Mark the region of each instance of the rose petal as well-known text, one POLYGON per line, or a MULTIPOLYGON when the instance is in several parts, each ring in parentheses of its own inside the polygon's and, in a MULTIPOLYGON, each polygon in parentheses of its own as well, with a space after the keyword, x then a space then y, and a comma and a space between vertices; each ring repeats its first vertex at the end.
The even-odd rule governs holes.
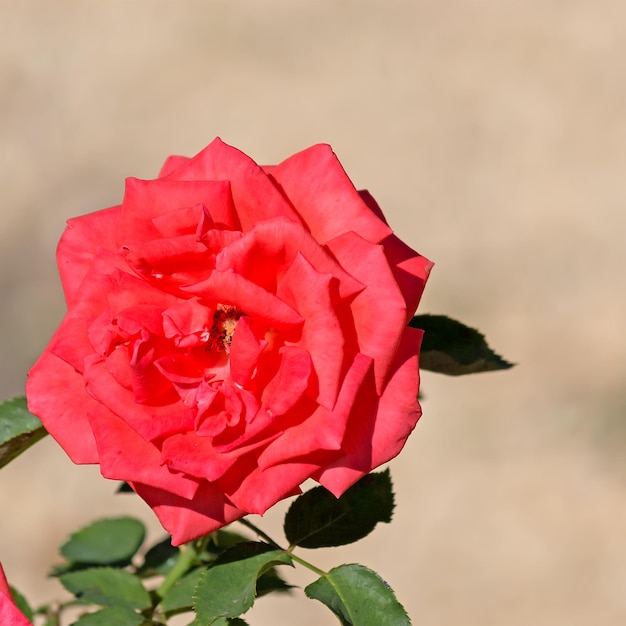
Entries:
POLYGON ((260 166, 241 151, 224 143, 218 137, 197 155, 169 174, 167 180, 192 181, 198 180, 221 181, 226 180, 230 182, 234 204, 236 208, 240 229, 245 231, 251 229, 255 223, 278 216, 283 216, 297 221, 295 213, 279 192, 260 166))
POLYGON ((407 323, 415 313, 431 270, 434 264, 424 257, 418 254, 393 234, 382 242, 390 267, 404 297, 407 311, 406 318, 407 323))
POLYGON ((242 316, 238 321, 235 331, 233 335, 230 350, 230 369, 232 380, 237 384, 243 386, 247 385, 254 372, 261 354, 268 344, 267 341, 257 339, 251 327, 248 316, 242 316))
POLYGON ((266 168, 294 207, 315 239, 322 244, 347 232, 354 231, 369 241, 378 243, 393 232, 363 201, 330 146, 320 144, 311 147, 292 156, 275 167, 266 168))
POLYGON ((17 607, 11 599, 4 594, 0 593, 0 623, 7 626, 32 626, 31 623, 17 607))
POLYGON ((89 273, 94 260, 98 257, 106 260, 113 268, 119 266, 120 262, 115 256, 104 254, 104 250, 114 254, 118 247, 116 239, 116 226, 119 215, 120 207, 116 206, 69 220, 57 248, 57 262, 67 304, 69 308, 76 302, 78 289, 85 278, 89 273))
POLYGON ((127 242, 122 249, 122 255, 129 265, 139 276, 152 280, 167 281, 166 284, 172 283, 184 285, 204 280, 211 273, 214 263, 214 254, 198 241, 195 234, 166 238, 161 238, 146 242, 127 242))
POLYGON ((46 429, 65 451, 75 464, 97 463, 99 458, 94 437, 87 416, 99 406, 98 402, 86 392, 84 378, 73 367, 46 350, 30 371, 26 385, 26 389, 29 411, 40 418, 46 429))
POLYGON ((274 417, 283 415, 297 404, 307 390, 312 370, 311 357, 307 351, 295 346, 283 346, 280 350, 280 366, 276 375, 265 388, 262 395, 263 409, 274 417))
POLYGON ((1 563, 0 564, 0 623, 4 626, 33 626, 15 604, 8 582, 1 563))
POLYGON ((362 290, 364 286, 347 273, 312 237, 301 225, 281 217, 260 222, 250 231, 244 234, 241 239, 223 248, 216 259, 216 269, 220 271, 232 270, 271 292, 275 292, 277 285, 298 254, 302 255, 318 273, 329 274, 338 279, 340 297, 348 298, 362 290))
POLYGON ((219 485, 225 492, 230 500, 240 509, 261 515, 277 502, 281 500, 301 493, 300 485, 318 468, 319 459, 315 458, 308 462, 306 461, 281 464, 264 469, 260 469, 253 461, 242 471, 236 468, 237 474, 233 471, 231 477, 227 476, 219 481, 219 485))
POLYGON ((251 317, 254 317, 278 329, 289 328, 301 324, 303 320, 299 313, 271 293, 231 271, 222 272, 214 271, 207 280, 191 285, 185 286, 183 291, 223 304, 233 305, 251 317))
POLYGON ((341 382, 344 360, 344 350, 345 340, 339 320, 335 312, 335 299, 332 292, 336 290, 336 279, 329 275, 317 273, 301 254, 297 256, 279 286, 278 293, 282 300, 290 304, 304 319, 301 341, 296 344, 309 352, 317 375, 319 391, 318 402, 330 410, 334 405, 341 382))
POLYGON ((328 242, 327 246, 338 261, 360 281, 367 285, 366 289, 359 293, 350 304, 360 352, 374 358, 375 366, 376 390, 380 393, 384 385, 406 322, 407 313, 405 300, 394 278, 383 250, 382 246, 370 243, 357 234, 350 232, 328 242))
POLYGON ((405 331, 391 372, 390 379, 384 390, 382 397, 377 401, 371 384, 366 383, 361 387, 360 394, 354 404, 339 458, 316 472, 313 477, 338 497, 361 477, 398 455, 421 415, 421 409, 417 399, 419 383, 418 354, 423 331, 408 327, 405 331))
POLYGON ((167 396, 159 396, 160 405, 149 405, 136 403, 133 391, 120 386, 108 371, 105 361, 98 357, 87 358, 84 378, 87 389, 92 396, 116 415, 122 419, 146 441, 150 441, 174 433, 186 430, 193 429, 194 417, 192 410, 183 404, 178 395, 172 389, 172 394, 167 396))
POLYGON ((166 177, 174 173, 178 169, 187 164, 190 159, 189 157, 177 155, 170 155, 166 160, 159 173, 158 177, 161 178, 166 177))
POLYGON ((234 224, 233 205, 229 182, 225 180, 176 180, 171 178, 152 180, 144 180, 129 178, 126 182, 124 199, 120 209, 117 238, 118 243, 122 245, 128 241, 148 241, 160 238, 160 231, 164 228, 162 221, 170 213, 176 222, 180 216, 177 210, 201 204, 206 207, 214 222, 231 230, 234 224), (162 218, 158 229, 153 221, 156 218, 162 218))
POLYGON ((105 407, 101 405, 89 414, 89 418, 95 437, 98 449, 101 473, 104 477, 117 480, 136 481, 166 490, 186 499, 192 499, 197 491, 199 483, 194 478, 181 473, 171 471, 166 465, 162 465, 160 450, 154 445, 149 443, 134 430, 105 407))
POLYGON ((356 354, 345 378, 336 403, 332 412, 319 405, 310 415, 301 409, 304 419, 293 416, 284 422, 284 432, 259 455, 258 464, 261 469, 296 459, 306 460, 307 456, 322 451, 336 451, 342 448, 347 425, 354 403, 361 393, 361 388, 372 366, 372 360, 364 355, 356 354))
POLYGON ((175 495, 165 490, 159 489, 135 482, 130 484, 133 488, 147 503, 153 510, 166 530, 172 534, 172 545, 177 546, 208 534, 246 515, 246 511, 239 510, 231 504, 220 489, 208 482, 202 482, 193 500, 188 500, 175 495))

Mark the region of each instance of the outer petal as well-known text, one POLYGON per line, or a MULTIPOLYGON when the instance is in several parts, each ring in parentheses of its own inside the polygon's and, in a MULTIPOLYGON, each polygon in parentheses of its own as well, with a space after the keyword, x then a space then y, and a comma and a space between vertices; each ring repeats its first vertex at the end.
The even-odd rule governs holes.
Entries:
POLYGON ((132 487, 147 503, 153 510, 166 530, 172 535, 172 544, 177 546, 212 532, 244 516, 248 512, 238 509, 230 503, 221 490, 211 483, 202 482, 193 500, 187 500, 166 491, 138 483, 131 483, 132 487))
POLYGON ((375 366, 376 388, 379 394, 383 388, 406 322, 406 303, 392 273, 382 247, 369 242, 353 232, 348 232, 328 243, 327 246, 341 264, 360 281, 368 286, 357 295, 350 306, 353 315, 359 348, 362 353, 374 358, 375 366))
POLYGON ((97 463, 99 458, 94 437, 87 416, 99 406, 98 402, 86 392, 83 377, 70 365, 46 351, 30 371, 26 386, 29 410, 40 418, 47 430, 62 447, 75 464, 97 463))
MULTIPOLYGON (((253 461, 244 472, 239 472, 232 478, 232 486, 222 479, 219 486, 225 490, 229 498, 236 506, 250 513, 262 514, 275 504, 281 500, 301 493, 300 485, 311 476, 319 466, 321 458, 320 454, 313 459, 286 463, 260 470, 253 461)), ((328 453, 324 453, 324 460, 328 460, 328 453)))
POLYGON ((249 157, 239 150, 224 143, 217 137, 213 142, 198 154, 170 174, 166 180, 192 181, 200 180, 207 181, 230 181, 234 203, 242 230, 250 230, 257 222, 275 217, 282 216, 297 220, 296 214, 262 169, 249 157))
POLYGON ((119 266, 119 262, 110 256, 103 255, 99 252, 103 249, 113 253, 117 251, 116 233, 120 207, 116 206, 69 220, 57 248, 57 262, 67 304, 70 308, 75 302, 78 289, 89 272, 96 257, 107 258, 113 267, 119 266))
POLYGON ((4 572, 0 562, 0 623, 3 626, 33 626, 20 610, 16 606, 4 572))
POLYGON ((418 254, 393 234, 382 242, 386 257, 388 258, 391 269, 405 299, 407 311, 406 321, 409 321, 416 311, 433 263, 424 257, 418 254))
POLYGON ((11 598, 0 592, 0 623, 4 626, 33 626, 24 615, 17 607, 11 598))
POLYGON ((142 437, 105 407, 101 405, 88 416, 97 442, 101 472, 104 477, 117 480, 137 481, 164 489, 187 499, 193 498, 198 488, 198 481, 186 475, 170 471, 167 466, 161 465, 161 453, 154 445, 145 441, 142 437))
POLYGON ((159 178, 166 177, 175 172, 179 168, 186 164, 190 159, 190 157, 183 156, 177 155, 170 155, 166 160, 159 173, 159 178))
POLYGON ((381 241, 392 233, 391 229, 370 209, 360 196, 330 146, 321 144, 311 147, 290 157, 277 166, 266 168, 299 214, 317 241, 324 243, 349 231, 355 231, 369 241, 376 243, 381 241))
POLYGON ((373 385, 363 384, 360 396, 354 405, 344 441, 342 445, 342 456, 312 476, 338 497, 360 478, 375 468, 398 455, 421 415, 421 409, 417 399, 419 381, 418 354, 423 332, 409 327, 405 330, 396 359, 393 365, 390 380, 377 404, 373 390, 373 385))

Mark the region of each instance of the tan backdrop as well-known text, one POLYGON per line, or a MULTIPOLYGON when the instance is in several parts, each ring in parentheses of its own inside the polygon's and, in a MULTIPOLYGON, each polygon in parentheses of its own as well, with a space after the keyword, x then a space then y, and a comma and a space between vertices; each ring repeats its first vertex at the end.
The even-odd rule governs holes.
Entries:
MULTIPOLYGON (((400 236, 437 263, 421 311, 444 312, 482 329, 499 352, 519 364, 513 371, 455 379, 424 375, 424 416, 402 456, 391 464, 398 497, 395 522, 353 547, 308 556, 325 567, 344 561, 362 562, 383 574, 420 626, 617 626, 626 623, 625 330, 626 4, 620 0, 385 0, 71 1, 0 1, 0 330, 0 391, 3 398, 22 393, 26 372, 61 319, 64 307, 52 255, 66 218, 120 202, 125 176, 153 177, 166 154, 194 154, 217 135, 264 163, 275 162, 315 142, 331 142, 357 186, 370 188, 400 236)), ((58 585, 44 578, 68 532, 97 516, 131 511, 147 521, 155 538, 160 533, 148 509, 130 497, 113 496, 114 485, 100 479, 96 468, 73 467, 52 441, 45 441, 0 473, 0 556, 13 583, 36 603, 57 596, 58 585)), ((263 599, 248 616, 254 626, 335 624, 329 612, 309 600, 263 599)), ((266 516, 268 528, 277 528, 283 508, 266 516)), ((301 585, 311 581, 307 574, 291 577, 301 585)))

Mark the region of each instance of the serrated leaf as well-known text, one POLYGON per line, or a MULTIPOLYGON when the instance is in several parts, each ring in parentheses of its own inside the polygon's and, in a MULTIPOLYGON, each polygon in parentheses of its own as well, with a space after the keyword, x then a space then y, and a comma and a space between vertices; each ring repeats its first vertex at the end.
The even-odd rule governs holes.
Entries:
POLYGON ((80 600, 103 606, 118 607, 132 609, 143 610, 151 606, 151 601, 148 593, 137 577, 123 570, 110 568, 92 568, 62 575, 58 578, 63 586, 80 600))
POLYGON ((389 470, 367 475, 346 491, 340 498, 336 498, 323 487, 316 487, 297 498, 292 504, 285 517, 284 532, 290 544, 306 548, 315 548, 345 545, 356 541, 368 535, 379 522, 390 523, 394 505, 394 499, 389 470))
POLYGON ((201 577, 195 591, 195 607, 198 621, 203 624, 214 624, 219 618, 238 617, 245 612, 254 604, 257 579, 266 571, 275 565, 284 564, 291 564, 291 558, 286 553, 259 542, 248 542, 244 544, 238 544, 223 554, 201 577))
POLYGON ((185 609, 191 610, 193 603, 193 599, 194 591, 202 574, 206 571, 206 568, 199 567, 187 574, 176 582, 163 598, 161 604, 161 608, 164 612, 169 613, 173 611, 181 611, 185 609))
POLYGON ((387 583, 376 573, 360 564, 338 566, 305 588, 305 594, 310 598, 318 600, 330 608, 337 617, 343 626, 410 626, 410 621, 404 609, 387 583))
POLYGON ((108 607, 95 612, 82 615, 72 626, 139 626, 144 622, 144 618, 139 614, 129 609, 118 607, 108 607))
POLYGON ((179 548, 171 545, 171 536, 167 537, 150 548, 144 557, 144 561, 138 571, 138 574, 142 577, 146 577, 167 574, 175 564, 179 554, 179 548))
POLYGON ((74 563, 83 563, 103 565, 129 562, 139 549, 144 541, 146 530, 142 522, 130 517, 119 517, 121 518, 101 519, 72 534, 66 543, 61 546, 60 551, 65 558, 74 563))
POLYGON ((28 411, 25 397, 18 397, 0 403, 0 468, 6 465, 35 443, 44 437, 47 433, 40 420, 28 411))
POLYGON ((421 369, 454 376, 507 369, 512 368, 513 364, 505 360, 493 351, 488 345, 483 334, 476 330, 446 316, 440 315, 417 315, 409 322, 409 326, 425 330, 420 353, 419 365, 421 369))

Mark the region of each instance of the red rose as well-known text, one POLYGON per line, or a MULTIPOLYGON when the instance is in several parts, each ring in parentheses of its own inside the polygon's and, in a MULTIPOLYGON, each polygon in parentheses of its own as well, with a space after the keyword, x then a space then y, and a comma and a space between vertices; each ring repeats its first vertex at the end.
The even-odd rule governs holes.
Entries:
POLYGON ((22 612, 16 606, 1 563, 0 564, 0 624, 3 626, 33 626, 22 612))
POLYGON ((156 180, 128 179, 123 204, 69 221, 56 254, 69 312, 31 373, 27 387, 29 406, 75 463, 99 463, 104 477, 127 481, 153 509, 177 545, 201 536, 249 513, 261 513, 280 500, 298 493, 302 482, 311 477, 339 496, 361 477, 398 454, 421 414, 417 401, 420 331, 408 327, 432 264, 400 241, 392 232, 371 195, 356 190, 328 145, 316 145, 273 167, 260 167, 244 154, 217 139, 194 158, 170 157, 156 180))

